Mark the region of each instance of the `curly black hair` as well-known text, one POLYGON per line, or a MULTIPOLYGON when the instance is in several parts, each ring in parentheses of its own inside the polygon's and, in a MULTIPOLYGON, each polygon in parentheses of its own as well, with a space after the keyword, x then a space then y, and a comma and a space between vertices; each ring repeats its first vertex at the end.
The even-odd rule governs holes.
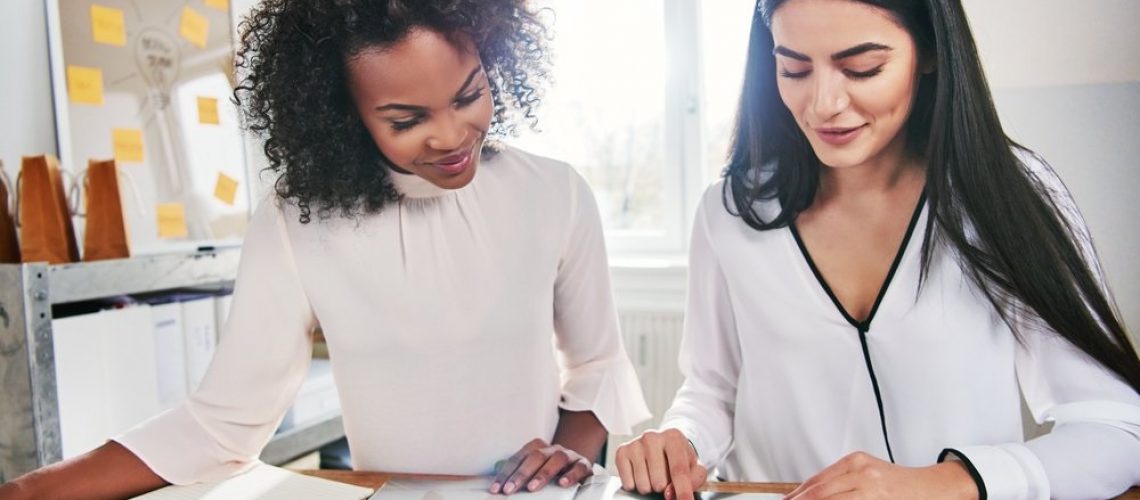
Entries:
POLYGON ((520 121, 533 127, 541 90, 549 78, 549 59, 546 52, 547 32, 539 13, 528 8, 526 0, 263 0, 240 24, 241 45, 234 62, 241 79, 233 97, 242 110, 245 126, 265 138, 264 149, 271 170, 278 176, 274 187, 278 197, 299 206, 301 223, 310 223, 313 208, 322 220, 334 214, 350 217, 377 212, 399 196, 389 177, 390 163, 382 155, 357 114, 347 83, 346 62, 367 49, 391 45, 404 39, 415 28, 427 29, 451 38, 463 33, 474 42, 488 77, 494 111, 488 135, 493 139, 515 134, 520 121))

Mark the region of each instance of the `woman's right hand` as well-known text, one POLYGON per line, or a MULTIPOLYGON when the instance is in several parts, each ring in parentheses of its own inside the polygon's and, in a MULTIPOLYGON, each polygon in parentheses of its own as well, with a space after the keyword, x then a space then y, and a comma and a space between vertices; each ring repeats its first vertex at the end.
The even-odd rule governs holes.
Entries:
POLYGON ((693 500, 695 490, 707 482, 707 470, 698 463, 696 453, 690 441, 677 429, 667 429, 661 432, 647 431, 636 439, 624 444, 617 449, 615 459, 624 490, 629 491, 637 490, 640 494, 664 493, 666 500, 693 500))

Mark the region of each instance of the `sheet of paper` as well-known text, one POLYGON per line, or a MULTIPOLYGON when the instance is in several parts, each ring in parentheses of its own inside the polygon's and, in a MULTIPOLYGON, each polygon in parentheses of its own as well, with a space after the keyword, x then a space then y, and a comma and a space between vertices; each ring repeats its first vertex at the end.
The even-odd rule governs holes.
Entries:
POLYGON ((123 11, 118 9, 92 4, 90 10, 92 33, 93 40, 98 43, 121 47, 126 45, 126 32, 123 11))
POLYGON ((209 30, 209 20, 190 6, 185 6, 182 11, 179 33, 183 38, 200 48, 205 48, 207 42, 209 30))
POLYGON ((162 408, 158 397, 156 349, 154 334, 154 324, 149 305, 139 305, 117 309, 110 309, 100 312, 108 329, 105 361, 110 396, 107 402, 111 419, 111 435, 118 434, 159 413, 162 408))
POLYGON ((215 125, 220 124, 218 110, 218 101, 216 98, 204 97, 197 97, 197 104, 200 124, 215 125))
POLYGON ((218 482, 179 486, 170 486, 135 498, 139 500, 310 500, 314 499, 331 500, 363 500, 374 492, 370 489, 303 475, 264 464, 259 464, 250 470, 240 475, 218 482))
POLYGON ((104 315, 94 313, 52 320, 52 337, 54 348, 57 393, 63 458, 70 458, 87 452, 104 443, 111 433, 109 409, 106 403, 110 396, 104 357, 108 332, 104 315))
POLYGON ((99 105, 103 105, 103 92, 102 71, 98 68, 94 68, 72 65, 67 67, 68 94, 70 99, 73 103, 99 105))
MULTIPOLYGON (((394 479, 389 481, 369 500, 503 500, 503 495, 491 495, 488 491, 492 478, 480 478, 465 480, 426 480, 394 479)), ((537 500, 574 500, 579 487, 562 488, 555 486, 548 486, 537 492, 516 493, 509 497, 514 499, 537 500)))
POLYGON ((113 156, 117 163, 140 163, 144 161, 144 155, 143 134, 141 130, 137 129, 112 129, 113 156))

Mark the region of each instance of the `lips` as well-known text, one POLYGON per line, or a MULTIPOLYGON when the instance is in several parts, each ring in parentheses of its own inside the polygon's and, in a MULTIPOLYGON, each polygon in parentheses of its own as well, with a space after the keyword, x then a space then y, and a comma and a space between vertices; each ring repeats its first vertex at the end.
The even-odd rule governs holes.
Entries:
POLYGON ((857 138, 866 125, 861 125, 856 127, 836 127, 816 128, 815 131, 821 140, 829 144, 837 146, 846 144, 857 138))
POLYGON ((456 175, 466 170, 471 165, 474 154, 474 144, 461 151, 445 156, 428 163, 448 175, 456 175))

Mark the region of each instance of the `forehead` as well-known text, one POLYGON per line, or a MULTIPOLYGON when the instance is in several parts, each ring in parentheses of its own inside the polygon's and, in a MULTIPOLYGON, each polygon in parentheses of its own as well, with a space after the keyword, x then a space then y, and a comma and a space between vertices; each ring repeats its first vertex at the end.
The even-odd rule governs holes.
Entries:
POLYGON ((896 50, 914 47, 910 36, 897 22, 888 11, 862 2, 851 0, 788 0, 772 14, 771 29, 775 43, 797 51, 809 54, 817 53, 828 54, 866 42, 886 43, 896 50))
POLYGON ((415 29, 401 41, 389 46, 363 50, 347 62, 349 84, 357 96, 371 102, 383 100, 412 104, 424 104, 441 100, 450 101, 471 71, 479 65, 479 56, 476 48, 468 36, 458 35, 451 38, 429 30, 415 29))

